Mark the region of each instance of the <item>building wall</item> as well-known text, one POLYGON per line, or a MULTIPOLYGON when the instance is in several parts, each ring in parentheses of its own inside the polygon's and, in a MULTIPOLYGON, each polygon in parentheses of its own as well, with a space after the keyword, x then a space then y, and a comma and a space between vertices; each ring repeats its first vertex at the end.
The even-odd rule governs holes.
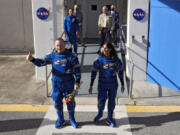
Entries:
POLYGON ((179 61, 180 55, 180 45, 179 47, 180 41, 180 37, 179 39, 180 31, 179 27, 180 17, 180 1, 178 0, 172 0, 174 1, 166 0, 151 0, 150 9, 150 22, 149 39, 150 47, 149 45, 148 60, 148 65, 147 72, 148 70, 147 80, 149 81, 157 84, 163 86, 176 90, 180 90, 180 76, 179 78, 180 72, 180 59, 179 61))
POLYGON ((122 24, 126 24, 127 22, 127 0, 66 0, 65 9, 65 14, 66 16, 69 8, 73 8, 73 6, 75 3, 79 5, 81 12, 82 10, 83 16, 83 35, 84 37, 93 38, 100 38, 98 32, 97 23, 100 12, 101 14, 102 6, 107 5, 115 4, 116 8, 116 9, 120 14, 120 25, 122 24), (97 5, 97 11, 91 11, 91 5, 97 5))
MULTIPOLYGON (((32 12, 32 4, 31 0, 0 0, 0 19, 1 17, 0 26, 0 51, 9 51, 7 52, 16 51, 34 51, 33 33, 32 12)), ((57 33, 58 37, 62 35, 63 29, 63 25, 64 15, 68 12, 61 9, 64 9, 64 4, 61 4, 65 1, 63 0, 57 0, 57 33)), ((121 17, 120 24, 126 24, 126 13, 127 11, 126 6, 127 0, 116 0, 116 7, 119 12, 121 17)), ((79 8, 83 9, 83 13, 86 14, 86 5, 87 3, 83 0, 76 0, 76 3, 80 3, 81 7, 79 8)), ((84 21, 83 30, 84 28, 83 34, 85 38, 86 32, 86 26, 87 18, 84 14, 84 21)), ((66 0, 68 5, 68 8, 73 8, 75 1, 70 0, 66 0)))
POLYGON ((58 6, 56 6, 57 20, 57 37, 60 37, 62 34, 64 30, 63 24, 64 20, 65 13, 64 8, 64 1, 62 0, 56 0, 56 5, 58 6))
POLYGON ((32 15, 31 0, 0 0, 0 19, 1 17, 0 26, 0 50, 4 50, 10 51, 17 50, 33 50, 34 46, 33 45, 33 39, 32 20, 32 15))
MULTIPOLYGON (((33 23, 33 29, 34 43, 35 53, 35 57, 42 58, 48 53, 51 53, 54 47, 54 43, 58 36, 57 33, 58 33, 57 25, 60 30, 61 30, 62 25, 58 26, 57 23, 57 9, 56 0, 36 0, 32 0, 32 5, 33 23), (41 7, 45 7, 43 8, 49 9, 49 17, 45 20, 43 20, 39 19, 36 15, 36 11, 41 7)), ((36 78, 38 79, 45 80, 45 67, 39 67, 41 68, 36 67, 36 78)), ((59 7, 62 7, 63 3, 63 0, 61 0, 60 3, 59 7)), ((64 10, 63 8, 59 8, 58 11, 60 13, 64 10)), ((48 72, 49 70, 50 72, 51 67, 50 65, 48 72)), ((58 32, 60 33, 62 32, 60 31, 58 32)), ((60 15, 59 17, 61 17, 60 15)))

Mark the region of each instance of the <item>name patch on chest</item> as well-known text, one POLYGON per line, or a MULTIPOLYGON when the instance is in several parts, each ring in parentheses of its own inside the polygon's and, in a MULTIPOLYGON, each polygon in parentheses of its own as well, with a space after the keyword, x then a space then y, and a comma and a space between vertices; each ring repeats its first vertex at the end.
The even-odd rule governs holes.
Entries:
POLYGON ((54 63, 55 65, 59 65, 60 63, 64 63, 63 66, 66 66, 65 62, 66 63, 67 63, 67 59, 60 59, 62 60, 56 59, 54 63))
POLYGON ((114 63, 110 63, 108 64, 104 64, 103 67, 104 69, 108 69, 108 67, 111 68, 113 68, 115 64, 114 63))
POLYGON ((60 63, 60 60, 55 60, 54 64, 57 65, 61 64, 60 63))

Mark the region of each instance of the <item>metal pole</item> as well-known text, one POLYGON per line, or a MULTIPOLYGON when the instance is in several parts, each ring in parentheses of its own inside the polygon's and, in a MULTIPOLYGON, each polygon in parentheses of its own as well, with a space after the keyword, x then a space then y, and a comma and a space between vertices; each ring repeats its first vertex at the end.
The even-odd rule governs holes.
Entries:
POLYGON ((46 95, 48 98, 48 81, 47 68, 47 64, 45 67, 45 72, 46 76, 45 81, 46 95))
POLYGON ((134 64, 132 62, 132 69, 131 74, 130 81, 129 94, 129 98, 131 98, 132 94, 132 86, 133 76, 134 64))
POLYGON ((56 0, 51 1, 53 2, 52 5, 53 21, 53 30, 54 34, 54 38, 53 41, 54 39, 54 43, 57 38, 57 19, 56 6, 56 0))

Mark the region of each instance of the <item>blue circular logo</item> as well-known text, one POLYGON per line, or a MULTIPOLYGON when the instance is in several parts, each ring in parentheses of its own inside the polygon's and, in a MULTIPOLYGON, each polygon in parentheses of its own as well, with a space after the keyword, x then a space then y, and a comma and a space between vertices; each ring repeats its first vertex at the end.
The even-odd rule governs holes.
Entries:
POLYGON ((46 20, 47 19, 49 15, 49 11, 45 8, 42 7, 38 9, 36 13, 38 18, 42 20, 46 20))
POLYGON ((135 11, 134 9, 133 15, 134 19, 139 20, 137 21, 141 21, 145 16, 145 11, 144 11, 141 9, 136 9, 135 11))

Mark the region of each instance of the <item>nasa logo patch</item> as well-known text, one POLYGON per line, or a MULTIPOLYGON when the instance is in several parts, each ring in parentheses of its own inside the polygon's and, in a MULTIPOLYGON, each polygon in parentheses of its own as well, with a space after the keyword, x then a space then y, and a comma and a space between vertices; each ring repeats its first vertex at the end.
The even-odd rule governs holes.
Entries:
POLYGON ((138 21, 140 21, 144 19, 145 15, 145 11, 144 11, 141 9, 135 9, 133 13, 134 20, 135 19, 138 21))
POLYGON ((42 20, 46 20, 49 16, 49 10, 45 9, 47 8, 42 7, 38 9, 37 10, 36 14, 39 19, 42 20))

